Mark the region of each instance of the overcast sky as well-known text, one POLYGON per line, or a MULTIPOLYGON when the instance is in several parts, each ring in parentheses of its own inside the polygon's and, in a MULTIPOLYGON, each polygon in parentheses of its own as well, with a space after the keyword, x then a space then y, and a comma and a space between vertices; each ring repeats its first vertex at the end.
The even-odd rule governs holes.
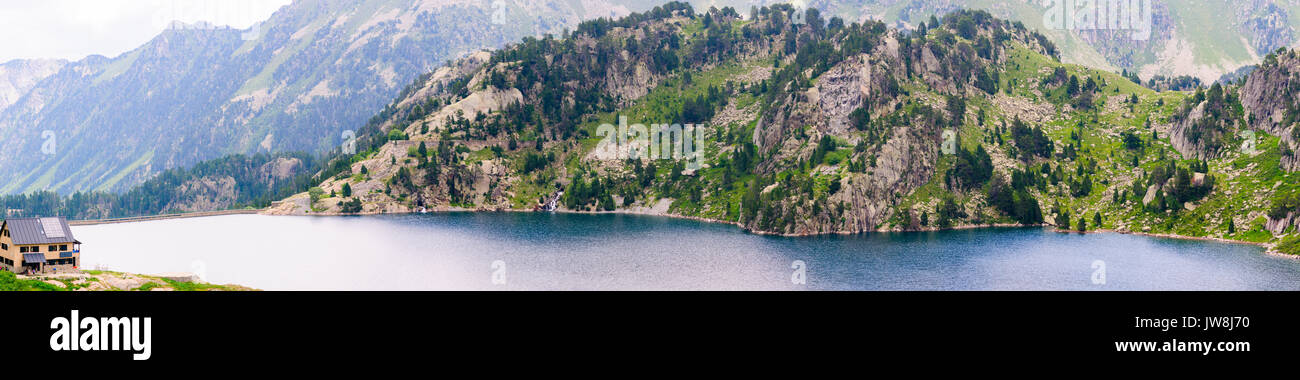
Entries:
POLYGON ((142 45, 158 34, 173 20, 188 22, 207 21, 219 25, 227 25, 241 29, 268 18, 273 12, 292 0, 0 0, 0 63, 19 58, 58 58, 77 60, 93 54, 113 57, 142 45))

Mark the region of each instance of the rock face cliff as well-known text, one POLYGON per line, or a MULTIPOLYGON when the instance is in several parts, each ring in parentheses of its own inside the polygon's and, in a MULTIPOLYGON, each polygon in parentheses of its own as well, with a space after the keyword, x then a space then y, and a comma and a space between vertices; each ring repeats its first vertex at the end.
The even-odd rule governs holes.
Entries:
POLYGON ((1245 140, 1258 141, 1251 137, 1260 126, 1250 127, 1247 121, 1253 114, 1248 113, 1251 109, 1243 106, 1246 102, 1245 97, 1248 93, 1220 83, 1216 83, 1207 90, 1200 88, 1174 113, 1170 133, 1170 139, 1175 149, 1181 153, 1185 158, 1206 159, 1219 157, 1229 150, 1240 149, 1245 140))
MULTIPOLYGON (((849 159, 823 169, 826 173, 837 173, 857 157, 875 159, 870 171, 831 177, 841 189, 821 200, 797 193, 772 202, 775 210, 748 222, 747 228, 788 234, 851 233, 876 230, 893 212, 901 198, 932 178, 940 144, 941 127, 926 115, 911 115, 917 117, 903 125, 893 126, 887 137, 874 143, 849 159), (786 215, 799 215, 781 227, 772 220, 786 215)), ((759 166, 759 175, 778 173, 791 164, 812 160, 817 142, 824 137, 841 139, 851 146, 867 143, 850 120, 853 112, 862 109, 871 110, 874 117, 888 116, 907 99, 898 96, 899 77, 907 81, 907 68, 898 52, 896 38, 890 35, 871 53, 849 57, 820 76, 812 88, 791 93, 763 119, 762 127, 754 131, 759 150, 775 152, 759 166)), ((937 72, 941 66, 927 48, 923 54, 930 59, 917 65, 928 69, 932 83, 944 87, 952 87, 937 72)))
POLYGON ((1300 54, 1295 49, 1269 55, 1263 64, 1250 75, 1240 89, 1241 103, 1247 115, 1247 119, 1252 128, 1281 138, 1283 147, 1282 163, 1284 168, 1291 171, 1300 170, 1300 153, 1298 153, 1297 135, 1300 131, 1296 124, 1300 122, 1300 54))
POLYGON ((1174 123, 1170 126, 1169 137, 1174 149, 1178 151, 1184 158, 1203 159, 1215 158, 1222 154, 1224 149, 1234 148, 1226 144, 1236 139, 1231 135, 1239 131, 1239 119, 1211 116, 1206 114, 1206 108, 1210 105, 1208 100, 1194 105, 1189 105, 1185 113, 1176 115, 1174 123))
POLYGON ((1273 135, 1282 135, 1293 126, 1286 123, 1287 119, 1289 110, 1293 109, 1300 100, 1295 96, 1300 93, 1300 56, 1294 50, 1271 55, 1269 60, 1259 67, 1249 76, 1240 90, 1241 102, 1247 113, 1252 126, 1273 135))

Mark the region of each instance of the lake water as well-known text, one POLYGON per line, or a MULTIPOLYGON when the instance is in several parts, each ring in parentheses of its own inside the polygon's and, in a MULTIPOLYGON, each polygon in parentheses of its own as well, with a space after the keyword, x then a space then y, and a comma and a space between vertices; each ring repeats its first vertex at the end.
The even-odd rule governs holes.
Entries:
POLYGON ((239 284, 267 290, 1300 290, 1300 261, 1265 255, 1261 247, 1116 234, 1062 234, 1039 228, 999 229, 790 238, 753 235, 729 225, 650 216, 529 213, 444 213, 440 214, 351 217, 305 217, 241 215, 74 227, 74 235, 83 242, 83 267, 139 273, 198 272, 210 282, 239 284), (1098 261, 1104 264, 1105 283, 1094 283, 1099 274, 1098 261))

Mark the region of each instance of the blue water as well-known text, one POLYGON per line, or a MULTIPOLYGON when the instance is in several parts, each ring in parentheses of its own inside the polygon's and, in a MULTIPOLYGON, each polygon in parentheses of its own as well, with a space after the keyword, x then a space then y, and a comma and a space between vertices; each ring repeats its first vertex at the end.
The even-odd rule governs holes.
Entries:
POLYGON ((858 235, 791 238, 753 235, 729 225, 650 216, 528 213, 445 213, 441 214, 352 217, 301 217, 242 215, 77 227, 72 231, 83 244, 84 266, 138 273, 197 272, 213 283, 232 283, 270 290, 1300 290, 1300 260, 1269 256, 1255 246, 1113 234, 1064 234, 1038 228, 990 229, 913 233, 875 233, 858 235))

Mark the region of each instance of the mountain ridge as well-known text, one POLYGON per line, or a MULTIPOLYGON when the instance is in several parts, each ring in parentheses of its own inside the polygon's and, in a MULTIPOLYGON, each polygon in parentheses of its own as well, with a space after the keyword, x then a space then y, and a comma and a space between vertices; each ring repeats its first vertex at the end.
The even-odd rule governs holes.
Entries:
POLYGON ((0 132, 13 137, 0 142, 6 152, 40 152, 50 141, 45 132, 50 130, 60 154, 33 157, 14 154, 0 155, 1 193, 53 190, 65 193, 94 190, 123 191, 168 168, 184 166, 230 154, 266 152, 318 151, 338 144, 341 132, 365 121, 411 79, 459 55, 576 23, 580 14, 621 11, 602 2, 544 1, 540 12, 529 12, 517 1, 497 12, 487 4, 471 1, 371 0, 363 2, 325 1, 297 1, 276 12, 257 28, 257 38, 246 40, 242 29, 189 27, 168 30, 136 49, 113 58, 91 57, 71 63, 39 83, 0 116, 0 132))
MULTIPOLYGON (((807 24, 791 25, 788 7, 763 8, 757 20, 745 20, 732 8, 695 13, 687 4, 671 3, 660 10, 626 19, 585 23, 570 36, 556 40, 526 40, 483 59, 456 64, 465 75, 421 83, 374 122, 358 140, 357 153, 335 156, 316 177, 320 184, 267 210, 274 214, 333 214, 414 212, 423 209, 529 210, 556 207, 568 211, 654 213, 732 223, 758 233, 806 235, 1020 224, 1084 231, 1100 229, 1223 239, 1290 246, 1295 226, 1282 220, 1299 190, 1284 157, 1288 136, 1260 129, 1256 151, 1236 151, 1247 113, 1239 112, 1242 87, 1219 84, 1195 93, 1152 91, 1117 74, 1060 62, 1048 38, 980 11, 957 11, 914 31, 889 30, 881 23, 851 24, 809 10, 807 24), (631 123, 706 123, 703 165, 693 169, 681 161, 600 159, 600 124, 620 124, 624 117, 631 123), (650 91, 623 96, 618 83, 644 83, 650 91), (589 59, 603 60, 605 69, 583 74, 589 59)), ((1257 81, 1291 61, 1272 56, 1244 82, 1257 81)), ((1252 104, 1252 115, 1281 106, 1252 104)))
MULTIPOLYGON (((61 74, 30 76, 41 80, 12 88, 10 96, 32 94, 11 109, 0 108, 0 132, 14 137, 0 144, 7 152, 38 152, 50 142, 45 132, 53 133, 55 147, 68 147, 73 158, 0 154, 0 193, 22 193, 46 189, 66 193, 95 190, 122 192, 165 170, 227 155, 295 151, 318 152, 338 145, 342 132, 362 123, 410 80, 478 47, 498 46, 526 35, 555 34, 583 19, 649 9, 656 2, 647 0, 503 2, 502 7, 475 1, 371 0, 363 2, 299 1, 279 11, 256 29, 256 38, 245 40, 247 31, 191 25, 166 32, 137 49, 112 58, 94 57, 67 63, 61 74), (213 48, 226 52, 200 60, 166 59, 158 48, 197 58, 213 48), (204 76, 196 72, 172 72, 188 67, 213 67, 222 73, 204 76), (155 68, 145 72, 134 66, 141 57, 155 68), (188 37, 224 41, 206 45, 184 39, 188 37), (466 42, 458 47, 444 48, 434 41, 466 42), (180 51, 188 46, 200 53, 180 51)), ((862 1, 812 0, 806 4, 851 21, 882 20, 891 25, 912 28, 932 14, 942 14, 960 7, 979 8, 1038 29, 1062 49, 1064 60, 1116 72, 1125 67, 1150 80, 1196 73, 1202 83, 1211 83, 1243 65, 1258 63, 1270 48, 1296 44, 1293 25, 1300 19, 1300 1, 1252 0, 1228 11, 1217 1, 1199 9, 1179 3, 1156 4, 1153 42, 1130 42, 1112 32, 1042 30, 1042 17, 1048 6, 1035 2, 974 2, 882 0, 862 1), (1191 62, 1178 61, 1179 40, 1170 35, 1207 16, 1204 10, 1221 10, 1228 22, 1211 23, 1227 40, 1200 36, 1184 40, 1191 62), (1253 53, 1216 57, 1216 50, 1253 53)), ((697 8, 733 6, 741 14, 753 3, 734 0, 694 1, 697 8)))

